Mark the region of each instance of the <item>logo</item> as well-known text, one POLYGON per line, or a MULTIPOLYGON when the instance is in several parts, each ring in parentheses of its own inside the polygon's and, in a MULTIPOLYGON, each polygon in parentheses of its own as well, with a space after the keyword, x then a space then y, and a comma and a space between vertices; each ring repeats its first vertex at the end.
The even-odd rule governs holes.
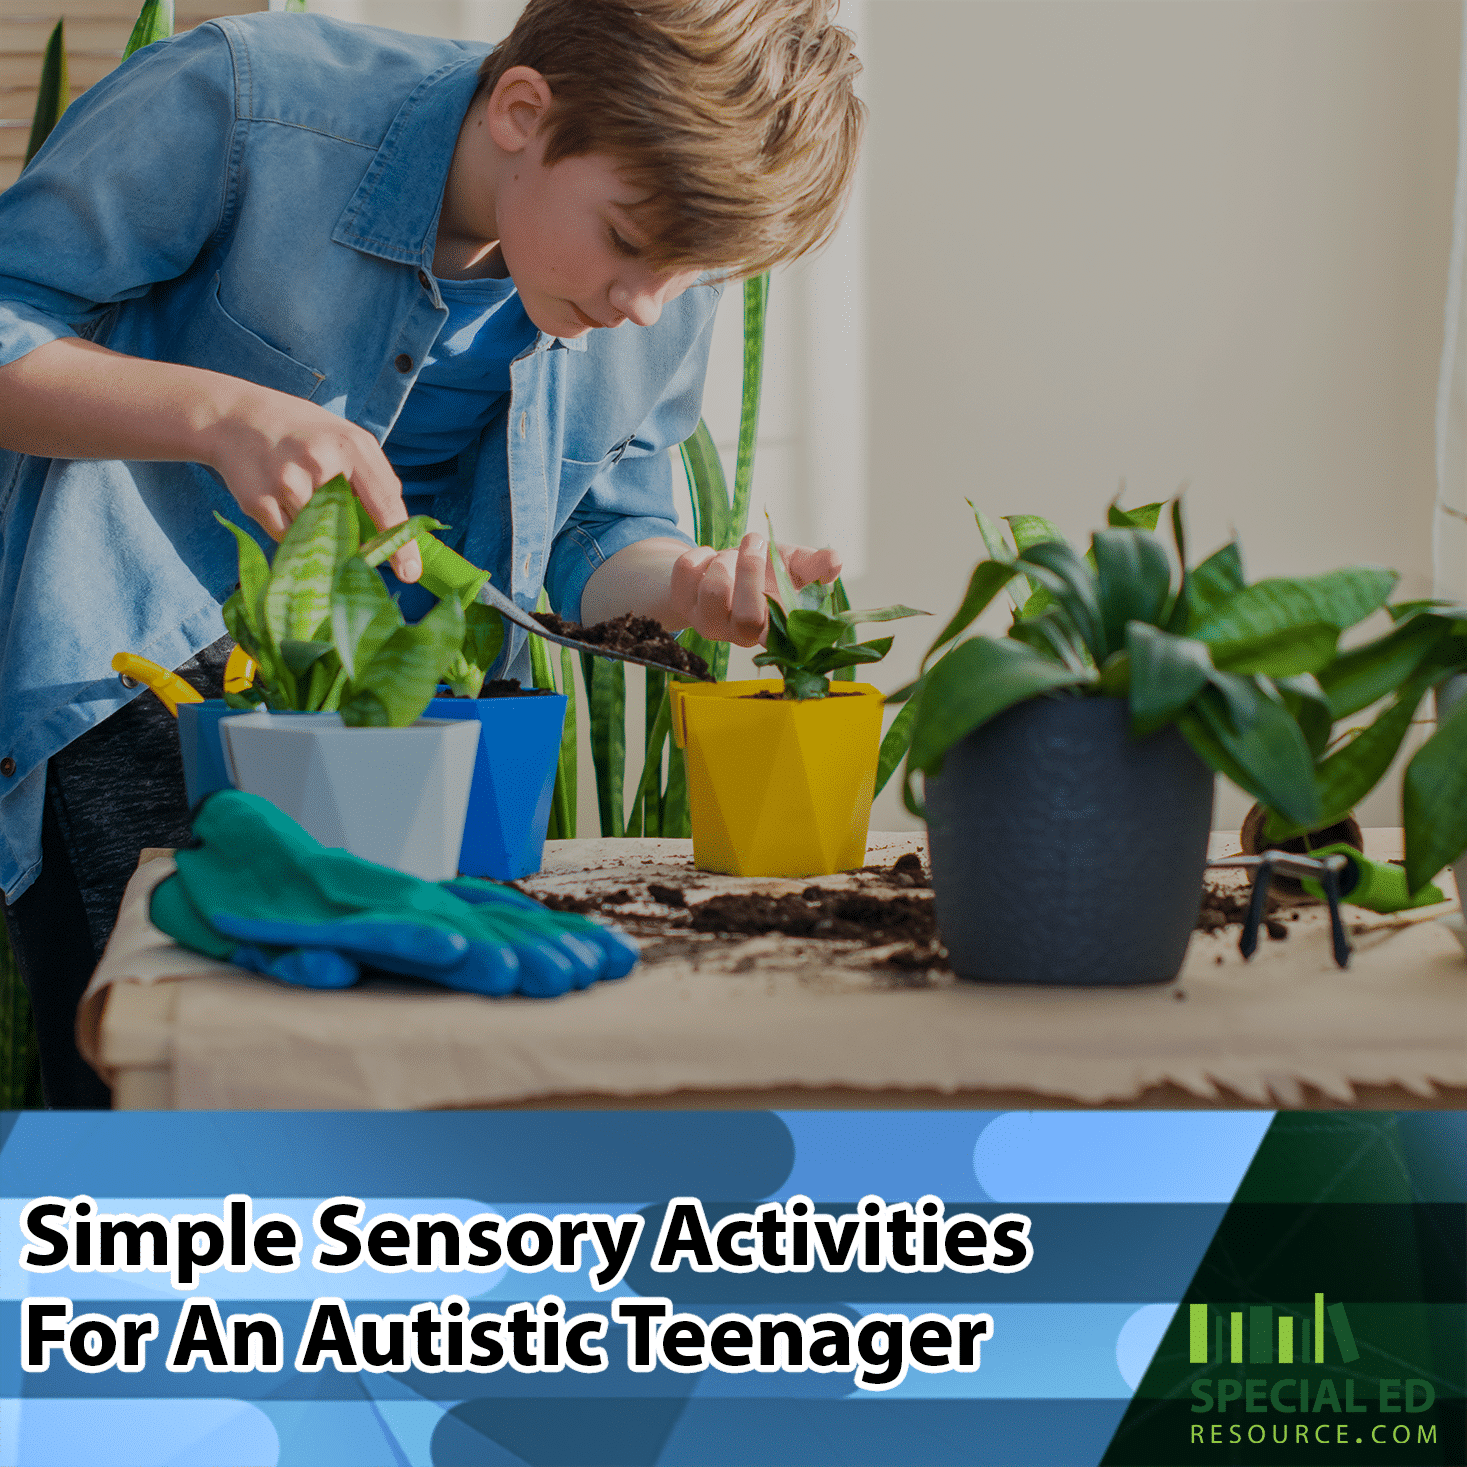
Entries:
MULTIPOLYGON (((1312 1306, 1295 1309, 1261 1303, 1235 1309, 1195 1303, 1188 1306, 1188 1358, 1190 1365, 1214 1368, 1197 1372, 1190 1384, 1192 1422, 1187 1429, 1191 1446, 1316 1446, 1431 1447, 1437 1443, 1437 1424, 1418 1419, 1436 1403, 1433 1382, 1420 1377, 1376 1376, 1362 1356, 1362 1346, 1343 1303, 1326 1303, 1323 1293, 1314 1293, 1312 1306)), ((1393 1354, 1384 1350, 1375 1356, 1387 1370, 1393 1354)))
MULTIPOLYGON (((1312 1317, 1297 1318, 1291 1313, 1280 1313, 1274 1325, 1274 1305, 1251 1305, 1247 1312, 1247 1364, 1293 1364, 1297 1361, 1326 1364, 1325 1321, 1328 1316, 1340 1363, 1353 1363, 1360 1355, 1343 1303, 1325 1304, 1323 1293, 1315 1293, 1312 1317)), ((1190 1306, 1189 1333, 1189 1359, 1191 1364, 1244 1363, 1244 1314, 1241 1310, 1215 1315, 1212 1344, 1209 1349, 1208 1305, 1195 1303, 1190 1306)))

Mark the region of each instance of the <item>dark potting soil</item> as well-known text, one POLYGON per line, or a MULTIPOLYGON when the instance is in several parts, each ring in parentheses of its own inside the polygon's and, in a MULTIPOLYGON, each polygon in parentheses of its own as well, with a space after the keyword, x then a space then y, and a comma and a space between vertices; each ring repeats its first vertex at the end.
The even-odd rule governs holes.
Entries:
MULTIPOLYGON (((533 687, 525 688, 518 680, 512 679, 485 680, 477 698, 500 698, 529 697, 551 695, 553 690, 533 687)), ((439 696, 452 698, 461 696, 449 690, 439 696)))
MULTIPOLYGON (((752 694, 742 695, 740 700, 754 700, 785 701, 783 694, 767 690, 752 694)), ((831 689, 825 696, 829 697, 862 696, 856 692, 831 689)))
POLYGON ((549 632, 627 654, 700 678, 707 677, 709 670, 706 661, 682 646, 655 619, 629 614, 587 627, 565 620, 552 612, 538 612, 532 614, 549 632))
POLYGON ((931 900, 909 896, 877 897, 861 892, 834 892, 813 898, 805 894, 776 896, 748 893, 717 896, 692 906, 692 928, 697 931, 759 935, 777 931, 791 936, 854 940, 874 946, 895 942, 930 942, 937 935, 931 900))
MULTIPOLYGON (((1220 888, 1204 885, 1201 906, 1195 930, 1206 932, 1219 931, 1230 925, 1242 924, 1246 919, 1251 899, 1251 889, 1247 887, 1220 888)), ((1266 899, 1265 914, 1268 935, 1276 940, 1288 937, 1287 928, 1272 916, 1283 905, 1271 891, 1266 899)))

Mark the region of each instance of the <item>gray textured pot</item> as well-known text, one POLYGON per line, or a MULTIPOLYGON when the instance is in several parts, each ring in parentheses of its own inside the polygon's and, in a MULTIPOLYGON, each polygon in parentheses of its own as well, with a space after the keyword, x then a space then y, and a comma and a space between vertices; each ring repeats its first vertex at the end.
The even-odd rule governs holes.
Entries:
POLYGON ((1173 727, 1138 742, 1129 735, 1127 704, 1119 698, 1040 698, 1019 705, 968 736, 947 755, 942 773, 925 783, 937 921, 957 975, 992 982, 1107 986, 1167 982, 1179 971, 1199 912, 1215 778, 1173 727))
MULTIPOLYGON (((1458 675, 1448 680, 1436 690, 1437 720, 1445 718, 1450 711, 1467 698, 1467 675, 1458 675)), ((1467 915, 1467 852, 1452 866, 1463 911, 1467 915)))

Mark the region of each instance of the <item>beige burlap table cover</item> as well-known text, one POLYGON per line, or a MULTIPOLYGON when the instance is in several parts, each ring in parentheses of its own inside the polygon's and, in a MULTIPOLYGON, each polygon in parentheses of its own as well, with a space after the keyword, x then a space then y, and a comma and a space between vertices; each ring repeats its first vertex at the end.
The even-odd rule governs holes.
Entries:
MULTIPOLYGON (((643 965, 626 979, 554 1000, 488 999, 384 980, 336 993, 300 990, 180 951, 147 920, 148 896, 173 865, 162 855, 139 866, 77 1023, 82 1050, 128 1104, 208 1108, 414 1108, 541 1104, 701 1103, 699 1097, 840 1096, 839 1105, 905 1094, 953 1104, 982 1093, 1028 1096, 1034 1105, 1133 1103, 1162 1085, 1198 1103, 1306 1104, 1312 1091, 1329 1103, 1355 1104, 1363 1087, 1388 1087, 1427 1104, 1459 1103, 1467 1078, 1467 958, 1440 917, 1456 904, 1391 921, 1346 907, 1357 953, 1348 972, 1334 966, 1321 913, 1304 912, 1245 965, 1236 949, 1237 930, 1195 935, 1180 979, 1165 986, 1112 990, 1012 988, 961 983, 944 971, 908 972, 881 965, 886 950, 772 935, 742 939, 650 938, 643 965)), ((644 892, 647 881, 686 886, 689 901, 718 890, 800 891, 807 883, 741 881, 693 872, 690 841, 626 840, 551 843, 542 875, 523 884, 540 894, 627 891, 628 924, 661 910, 644 892)), ((884 864, 925 842, 919 834, 873 836, 867 861, 884 864)), ((1398 854, 1399 832, 1369 832, 1372 854, 1398 854)), ((1216 853, 1237 846, 1215 836, 1216 853)))

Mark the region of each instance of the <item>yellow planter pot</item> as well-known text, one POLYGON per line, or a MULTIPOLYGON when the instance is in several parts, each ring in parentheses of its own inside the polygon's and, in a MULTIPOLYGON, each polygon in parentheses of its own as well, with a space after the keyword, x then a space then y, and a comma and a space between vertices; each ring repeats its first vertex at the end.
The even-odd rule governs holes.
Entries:
POLYGON ((867 683, 832 683, 833 697, 802 702, 750 697, 756 692, 781 692, 781 681, 765 679, 717 684, 677 683, 671 684, 673 736, 686 753, 695 863, 698 869, 747 876, 808 876, 828 874, 863 866, 881 731, 883 693, 867 683))

